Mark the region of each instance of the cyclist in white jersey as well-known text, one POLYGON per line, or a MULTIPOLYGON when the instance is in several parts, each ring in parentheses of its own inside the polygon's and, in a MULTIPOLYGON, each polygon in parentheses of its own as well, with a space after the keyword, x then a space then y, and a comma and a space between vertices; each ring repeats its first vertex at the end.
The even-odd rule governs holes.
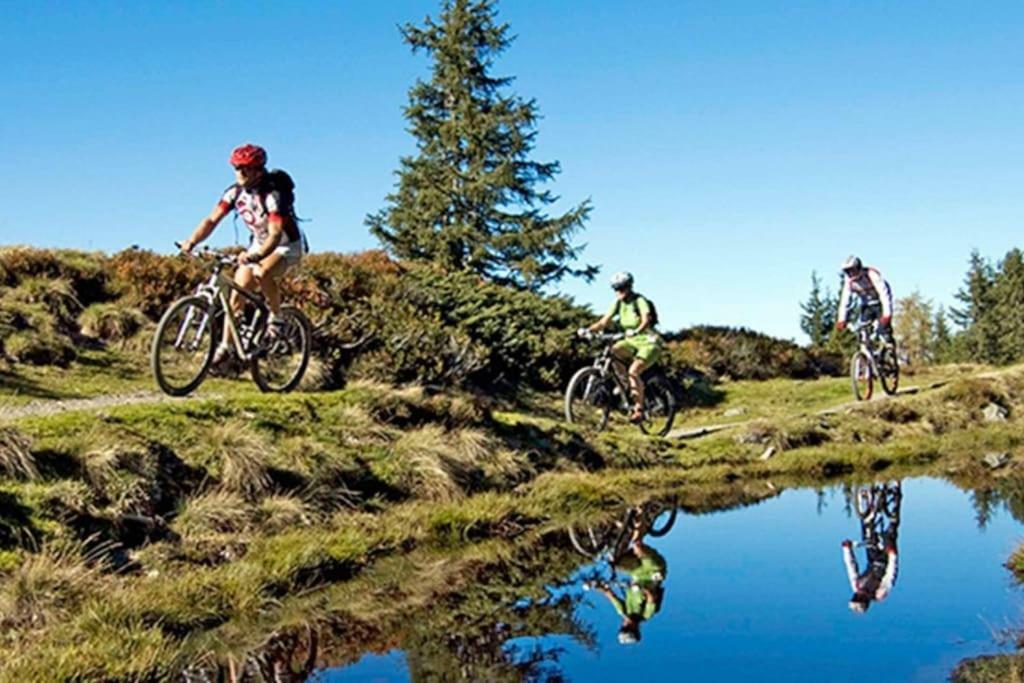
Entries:
MULTIPOLYGON (((280 278, 288 268, 297 264, 308 250, 305 238, 298 226, 293 207, 294 202, 290 178, 285 187, 279 178, 289 178, 281 171, 268 172, 266 168, 267 154, 260 146, 247 144, 234 149, 229 160, 236 172, 236 183, 229 187, 209 215, 201 221, 191 236, 182 243, 182 249, 187 253, 210 235, 221 220, 231 211, 235 211, 252 233, 252 239, 248 250, 239 254, 234 283, 247 290, 261 289, 271 313, 268 332, 271 336, 280 333, 280 309, 281 303, 280 278)), ((231 351, 226 325, 224 337, 215 354, 215 362, 221 362, 231 351)), ((231 294, 231 306, 237 316, 244 304, 239 295, 231 294)))
POLYGON ((890 285, 876 268, 864 266, 860 258, 851 255, 841 264, 844 275, 836 326, 839 331, 845 329, 851 301, 851 295, 856 294, 860 300, 860 321, 879 320, 878 331, 889 344, 893 342, 892 330, 893 300, 890 285))

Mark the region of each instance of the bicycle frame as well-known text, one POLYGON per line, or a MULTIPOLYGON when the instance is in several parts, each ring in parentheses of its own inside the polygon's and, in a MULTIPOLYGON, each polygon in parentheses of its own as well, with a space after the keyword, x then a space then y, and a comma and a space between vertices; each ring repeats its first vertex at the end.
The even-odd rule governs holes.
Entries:
POLYGON ((612 343, 606 344, 603 350, 595 359, 592 366, 600 371, 603 377, 610 377, 619 389, 620 409, 628 411, 630 407, 629 399, 630 395, 630 389, 628 381, 628 366, 621 360, 614 356, 612 349, 614 341, 621 337, 617 335, 606 335, 612 343))
MULTIPOLYGON (((196 288, 195 295, 206 299, 212 307, 218 304, 225 314, 225 323, 228 327, 229 335, 239 358, 245 361, 250 360, 254 352, 250 352, 247 347, 254 348, 259 340, 257 326, 259 322, 269 316, 269 311, 262 297, 239 286, 223 273, 224 266, 232 262, 221 256, 216 260, 213 272, 208 280, 196 288), (253 335, 244 340, 230 305, 228 295, 234 291, 257 308, 251 322, 253 335)), ((193 311, 190 310, 183 323, 175 340, 175 347, 179 347, 183 341, 184 334, 189 329, 192 322, 193 311)), ((210 312, 208 309, 199 325, 195 339, 201 339, 209 324, 210 312)))

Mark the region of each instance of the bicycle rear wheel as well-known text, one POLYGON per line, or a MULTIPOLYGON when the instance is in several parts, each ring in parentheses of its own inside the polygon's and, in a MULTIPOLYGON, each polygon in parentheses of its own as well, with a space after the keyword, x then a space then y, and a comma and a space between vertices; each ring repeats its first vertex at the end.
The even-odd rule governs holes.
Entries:
POLYGON ((851 362, 851 378, 854 395, 857 400, 869 400, 873 393, 874 375, 871 360, 865 352, 861 351, 857 351, 853 356, 851 362))
POLYGON ((645 384, 644 401, 644 418, 639 427, 645 433, 664 437, 671 429, 677 409, 675 396, 671 386, 666 377, 660 374, 652 376, 645 384))
POLYGON ((898 356, 894 345, 886 345, 881 351, 879 355, 878 366, 879 377, 883 389, 887 395, 892 395, 896 394, 899 384, 899 369, 898 356))
POLYGON ((281 308, 282 332, 270 340, 265 336, 259 343, 264 347, 252 357, 251 364, 251 372, 253 379, 263 392, 289 392, 299 384, 308 364, 311 347, 312 328, 304 314, 293 306, 285 306, 281 308))
POLYGON ((165 313, 158 324, 151 349, 151 367, 157 383, 165 393, 175 396, 187 395, 196 389, 203 381, 209 369, 214 353, 213 306, 207 299, 196 296, 181 298, 172 304, 165 313))
POLYGON ((565 399, 565 417, 568 422, 599 431, 607 426, 614 398, 610 382, 599 369, 592 367, 585 367, 576 372, 571 379, 566 390, 565 399))
POLYGON ((647 521, 648 534, 654 537, 659 537, 668 533, 674 525, 678 511, 678 507, 674 499, 668 506, 660 503, 653 503, 645 506, 645 517, 647 521))

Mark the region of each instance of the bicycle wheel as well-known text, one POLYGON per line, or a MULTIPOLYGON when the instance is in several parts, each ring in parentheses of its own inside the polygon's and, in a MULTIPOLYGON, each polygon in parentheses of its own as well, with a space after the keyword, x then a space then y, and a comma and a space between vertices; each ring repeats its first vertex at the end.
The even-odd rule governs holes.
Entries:
POLYGON ((303 313, 293 306, 285 306, 281 308, 282 332, 273 339, 263 338, 259 343, 264 347, 251 359, 251 372, 253 379, 263 392, 287 392, 293 390, 301 380, 309 361, 311 345, 311 325, 303 313))
POLYGON ((207 299, 196 296, 181 298, 171 305, 158 323, 151 350, 151 367, 157 383, 165 393, 175 396, 188 395, 200 385, 209 369, 214 353, 213 306, 207 299))
POLYGON ((674 501, 668 506, 659 503, 653 504, 645 508, 645 513, 648 522, 647 526, 649 535, 656 537, 662 536, 668 533, 674 525, 678 512, 678 508, 674 501))
POLYGON ((862 487, 857 490, 855 499, 856 507, 856 511, 858 515, 862 520, 867 518, 872 515, 875 509, 876 501, 874 487, 862 487))
POLYGON ((899 369, 898 356, 894 345, 886 345, 879 354, 878 365, 879 378, 883 389, 887 395, 893 395, 897 392, 899 383, 899 369))
POLYGON ((650 378, 645 384, 644 401, 644 418, 639 427, 645 433, 664 437, 671 429, 677 409, 675 396, 669 381, 662 375, 658 374, 650 378))
POLYGON ((586 367, 576 372, 569 382, 565 396, 565 415, 567 422, 599 431, 607 426, 614 398, 610 382, 598 368, 586 367))
POLYGON ((854 395, 857 400, 869 400, 873 392, 874 376, 871 361, 867 353, 858 350, 853 356, 851 362, 851 377, 854 395))

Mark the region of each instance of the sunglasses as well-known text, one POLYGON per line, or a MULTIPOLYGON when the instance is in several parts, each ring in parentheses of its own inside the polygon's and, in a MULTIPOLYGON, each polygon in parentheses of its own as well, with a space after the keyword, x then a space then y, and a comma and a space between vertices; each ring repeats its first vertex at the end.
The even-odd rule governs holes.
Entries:
POLYGON ((244 166, 235 166, 233 167, 235 171, 248 174, 257 171, 258 167, 254 165, 248 165, 244 166))

